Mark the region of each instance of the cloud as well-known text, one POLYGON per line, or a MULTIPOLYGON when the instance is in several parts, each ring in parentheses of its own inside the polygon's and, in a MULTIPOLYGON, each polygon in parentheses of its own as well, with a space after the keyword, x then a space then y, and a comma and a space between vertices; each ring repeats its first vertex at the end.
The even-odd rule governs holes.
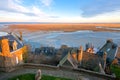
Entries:
POLYGON ((35 15, 40 16, 47 16, 47 14, 43 12, 43 11, 38 8, 34 6, 32 7, 32 11, 35 15))
POLYGON ((83 1, 85 0, 82 0, 81 3, 83 2, 84 4, 84 6, 80 6, 80 8, 84 11, 82 15, 85 17, 91 17, 95 16, 99 14, 102 14, 108 12, 115 11, 119 9, 120 9, 120 0, 114 0, 116 1, 112 0, 89 0, 89 1, 84 3, 83 1))
POLYGON ((17 21, 28 21, 41 19, 49 17, 51 15, 49 15, 44 12, 39 8, 34 5, 30 6, 31 7, 27 6, 28 7, 23 6, 21 1, 23 0, 0 0, 0 18, 1 16, 0 21, 4 20, 3 21, 6 19, 6 22, 7 20, 10 21, 8 20, 14 21, 12 20, 17 21), (3 19, 4 17, 5 19, 3 19))
POLYGON ((47 16, 49 15, 45 13, 39 8, 34 5, 30 6, 31 7, 28 6, 26 7, 22 5, 22 1, 24 0, 0 0, 0 11, 5 11, 6 13, 10 13, 23 14, 27 16, 31 16, 29 17, 34 16, 40 16, 38 17, 42 16, 40 17, 47 16))
POLYGON ((96 16, 89 18, 87 18, 93 20, 91 21, 104 22, 120 22, 120 17, 119 13, 120 15, 120 10, 116 10, 114 11, 108 12, 96 15, 96 16))
POLYGON ((83 22, 87 23, 85 22, 92 23, 97 23, 95 22, 100 23, 113 23, 120 22, 120 17, 119 13, 120 15, 120 10, 116 10, 114 11, 108 12, 96 15, 97 16, 89 17, 84 17, 81 15, 82 16, 70 17, 60 17, 56 19, 51 19, 51 21, 56 22, 64 22, 77 23, 85 23, 83 22))
MULTIPOLYGON (((40 6, 36 5, 28 6, 24 6, 22 2, 25 0, 0 0, 0 21, 7 21, 7 22, 11 21, 18 22, 16 21, 24 22, 28 22, 26 21, 31 22, 69 22, 74 23, 79 22, 77 23, 84 22, 120 22, 120 8, 114 8, 114 10, 108 12, 104 11, 99 13, 95 13, 94 17, 93 14, 95 12, 91 13, 92 14, 88 13, 86 14, 84 13, 88 10, 86 8, 85 12, 83 9, 80 14, 81 15, 76 15, 74 14, 74 16, 70 16, 68 12, 66 13, 68 14, 64 13, 60 13, 52 11, 46 12, 44 12, 48 10, 43 10, 40 6), (91 16, 89 17, 83 17, 86 15, 88 14, 91 16)), ((51 5, 51 1, 47 3, 47 0, 46 0, 46 4, 48 4, 45 6, 51 5)), ((112 4, 114 3, 109 3, 109 5, 112 4)), ((88 11, 90 10, 92 8, 89 8, 88 11)), ((99 0, 97 1, 101 1, 103 0, 99 0)), ((96 7, 95 10, 96 12, 96 7)), ((92 10, 94 11, 94 9, 92 10)), ((72 12, 74 13, 76 12, 72 12)))
POLYGON ((14 0, 16 3, 21 4, 23 1, 24 0, 14 0))
POLYGON ((0 11, 1 15, 0 13, 0 21, 10 22, 13 21, 13 22, 20 21, 24 21, 22 22, 27 21, 30 19, 32 19, 32 18, 26 15, 20 13, 16 13, 5 11, 0 11), (7 13, 7 14, 6 15, 6 13, 7 13))
POLYGON ((61 18, 58 16, 48 16, 51 18, 61 18))
MULTIPOLYGON (((120 15, 120 10, 115 10, 117 11, 113 11, 100 14, 93 17, 89 17, 75 16, 71 17, 59 16, 61 17, 57 16, 48 16, 50 15, 41 16, 43 15, 39 16, 41 15, 37 16, 30 16, 19 13, 15 13, 3 11, 0 11, 1 15, 0 13, 0 21, 4 21, 7 22, 5 21, 12 22, 10 21, 17 22, 63 22, 78 23, 85 23, 83 22, 93 23, 97 22, 97 23, 101 22, 100 23, 102 22, 107 23, 116 22, 120 22, 120 18, 119 13, 120 15), (7 12, 7 16, 6 14, 7 12)), ((42 13, 38 11, 39 12, 35 14, 42 13)))
MULTIPOLYGON (((50 20, 49 18, 53 18, 52 14, 48 14, 43 11, 41 10, 43 9, 41 9, 35 5, 29 6, 31 7, 27 6, 23 6, 21 1, 24 1, 22 0, 0 0, 0 21, 3 21, 1 20, 5 21, 6 18, 6 21, 43 21, 41 20, 45 21, 46 20, 47 22, 47 19, 50 20)), ((55 14, 54 17, 55 19, 55 14)))
POLYGON ((42 3, 43 4, 48 7, 50 6, 53 1, 54 0, 40 0, 42 3))
POLYGON ((0 10, 8 11, 9 12, 18 13, 27 14, 34 15, 34 13, 31 13, 29 9, 19 4, 20 2, 20 0, 0 0, 0 10))

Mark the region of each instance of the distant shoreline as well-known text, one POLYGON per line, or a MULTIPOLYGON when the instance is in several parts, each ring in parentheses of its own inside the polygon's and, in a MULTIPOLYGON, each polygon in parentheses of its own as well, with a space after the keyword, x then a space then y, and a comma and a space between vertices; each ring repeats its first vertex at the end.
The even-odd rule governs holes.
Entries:
POLYGON ((84 23, 80 24, 81 23, 65 23, 67 24, 60 23, 56 23, 52 24, 54 23, 46 24, 42 23, 44 24, 11 24, 6 28, 2 30, 7 30, 5 29, 12 31, 17 31, 15 30, 20 31, 26 30, 31 32, 42 31, 60 31, 71 32, 83 30, 99 31, 107 31, 114 32, 112 31, 119 32, 120 32, 120 24, 116 23, 118 24, 112 23, 104 23, 106 24, 100 23, 86 23, 88 24, 84 23))
POLYGON ((98 23, 100 22, 97 23, 93 22, 94 23, 89 22, 91 23, 86 22, 80 23, 76 22, 78 23, 72 22, 74 23, 64 22, 0 22, 0 24, 120 24, 120 22, 115 22, 111 23, 107 22, 109 23, 105 22, 107 23, 102 22, 98 23))

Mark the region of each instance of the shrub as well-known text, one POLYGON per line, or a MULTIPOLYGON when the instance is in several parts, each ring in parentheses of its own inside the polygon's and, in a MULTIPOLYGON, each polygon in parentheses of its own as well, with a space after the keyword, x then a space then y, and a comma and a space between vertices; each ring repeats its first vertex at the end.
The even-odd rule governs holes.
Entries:
POLYGON ((113 73, 115 73, 116 77, 120 79, 120 66, 116 65, 111 65, 110 68, 113 73))

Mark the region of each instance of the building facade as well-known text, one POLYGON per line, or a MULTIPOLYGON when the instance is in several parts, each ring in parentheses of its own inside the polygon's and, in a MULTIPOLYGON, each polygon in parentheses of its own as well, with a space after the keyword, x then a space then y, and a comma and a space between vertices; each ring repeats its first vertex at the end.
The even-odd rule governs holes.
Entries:
POLYGON ((25 50, 25 47, 20 39, 12 33, 8 33, 0 35, 0 71, 10 72, 10 71, 14 70, 16 66, 22 63, 23 63, 23 54, 25 50))

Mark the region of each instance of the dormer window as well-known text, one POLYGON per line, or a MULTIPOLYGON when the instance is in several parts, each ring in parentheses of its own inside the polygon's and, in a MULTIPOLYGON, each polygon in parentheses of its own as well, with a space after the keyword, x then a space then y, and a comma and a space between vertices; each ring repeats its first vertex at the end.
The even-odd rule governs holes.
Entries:
POLYGON ((110 48, 108 48, 107 51, 108 53, 110 50, 110 48))
POLYGON ((17 50, 17 45, 18 45, 16 41, 14 40, 12 44, 13 48, 13 50, 17 50))

